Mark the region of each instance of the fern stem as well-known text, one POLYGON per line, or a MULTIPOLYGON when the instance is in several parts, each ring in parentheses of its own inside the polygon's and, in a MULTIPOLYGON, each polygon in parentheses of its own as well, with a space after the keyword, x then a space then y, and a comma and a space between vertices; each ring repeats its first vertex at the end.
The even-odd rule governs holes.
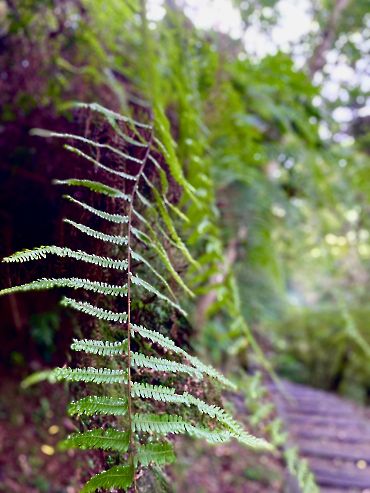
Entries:
MULTIPOLYGON (((133 436, 132 425, 132 406, 131 383, 131 348, 130 344, 131 340, 131 230, 133 211, 133 205, 135 196, 140 178, 143 172, 149 156, 154 136, 154 124, 151 129, 151 133, 146 152, 144 157, 131 194, 131 199, 129 203, 128 226, 127 245, 128 249, 127 262, 127 273, 128 277, 127 284, 127 297, 128 301, 127 316, 127 340, 128 362, 128 372, 127 376, 128 384, 128 415, 130 439, 130 454, 133 471, 133 481, 135 493, 137 489, 135 472, 134 449, 135 445, 133 436)), ((150 118, 153 122, 153 115, 151 110, 150 113, 150 118)))

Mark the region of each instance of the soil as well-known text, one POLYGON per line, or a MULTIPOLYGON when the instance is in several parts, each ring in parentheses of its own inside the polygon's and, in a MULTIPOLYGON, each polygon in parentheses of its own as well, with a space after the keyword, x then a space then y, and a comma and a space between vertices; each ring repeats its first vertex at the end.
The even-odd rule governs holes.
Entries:
POLYGON ((26 389, 20 388, 20 380, 13 378, 1 379, 0 387, 0 491, 14 493, 77 493, 84 484, 92 465, 88 452, 71 450, 63 451, 58 450, 58 442, 66 438, 68 434, 75 430, 74 424, 67 416, 66 410, 68 402, 68 395, 65 387, 60 384, 51 385, 45 382, 26 389))

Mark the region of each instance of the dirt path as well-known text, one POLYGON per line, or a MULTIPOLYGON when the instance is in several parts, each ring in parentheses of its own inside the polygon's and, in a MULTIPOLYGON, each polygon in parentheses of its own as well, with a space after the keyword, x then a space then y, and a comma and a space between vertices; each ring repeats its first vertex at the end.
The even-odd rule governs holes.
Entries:
POLYGON ((370 493, 370 421, 365 418, 364 409, 353 403, 330 393, 285 381, 283 385, 290 396, 289 400, 278 391, 273 383, 269 387, 279 414, 285 424, 291 439, 291 444, 297 444, 301 456, 307 459, 322 493, 370 493))

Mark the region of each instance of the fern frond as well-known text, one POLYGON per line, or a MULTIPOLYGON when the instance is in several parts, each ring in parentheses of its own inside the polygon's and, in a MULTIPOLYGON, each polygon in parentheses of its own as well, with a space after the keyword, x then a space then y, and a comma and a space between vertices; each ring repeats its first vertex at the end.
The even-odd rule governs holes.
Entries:
POLYGON ((162 386, 155 386, 147 384, 133 383, 131 386, 131 393, 132 397, 150 398, 164 402, 181 403, 188 405, 194 404, 200 412, 208 415, 213 418, 217 418, 220 423, 225 426, 231 431, 233 436, 241 442, 251 446, 271 449, 273 447, 263 439, 257 438, 245 432, 241 425, 222 409, 214 405, 210 405, 199 399, 194 397, 186 392, 182 394, 176 394, 174 389, 162 386))
POLYGON ((131 385, 131 396, 133 397, 152 398, 164 402, 182 403, 191 404, 191 399, 186 397, 189 395, 185 392, 183 395, 177 394, 176 395, 174 387, 173 389, 161 386, 154 386, 149 384, 143 383, 136 383, 136 382, 131 385))
POLYGON ((10 294, 11 293, 35 290, 40 290, 51 289, 55 287, 70 287, 76 289, 81 288, 106 295, 125 296, 127 295, 127 285, 121 286, 116 286, 96 281, 91 281, 87 279, 71 278, 49 279, 39 279, 28 284, 7 288, 0 291, 0 295, 10 294))
POLYGON ((142 326, 134 325, 136 324, 131 324, 131 327, 134 331, 139 333, 143 337, 149 339, 153 342, 158 343, 162 347, 171 351, 184 355, 188 358, 192 357, 182 349, 175 345, 175 343, 169 338, 163 335, 158 332, 150 330, 142 326))
POLYGON ((291 473, 291 474, 296 475, 296 466, 298 459, 298 450, 296 446, 293 446, 288 448, 284 451, 284 455, 287 465, 288 468, 291 473))
POLYGON ((316 483, 315 479, 315 475, 311 472, 309 472, 305 479, 305 480, 302 493, 320 493, 320 490, 316 483))
MULTIPOLYGON (((159 256, 165 265, 167 269, 172 275, 177 282, 189 295, 193 297, 195 296, 193 292, 187 286, 174 268, 170 260, 164 247, 158 240, 157 236, 152 228, 150 226, 149 230, 152 236, 151 238, 146 234, 134 227, 131 227, 131 232, 136 238, 147 246, 153 249, 159 256)), ((133 211, 139 219, 142 217, 134 208, 133 211)))
POLYGON ((156 128, 163 143, 156 137, 155 141, 164 152, 165 157, 170 169, 172 175, 179 184, 182 185, 194 202, 197 202, 195 195, 195 190, 186 179, 184 175, 174 149, 169 123, 163 108, 156 104, 154 111, 155 116, 156 128))
POLYGON ((117 171, 106 166, 101 163, 93 158, 89 156, 80 150, 76 148, 66 144, 64 147, 66 149, 93 163, 93 164, 106 171, 119 177, 124 179, 136 181, 137 180, 137 176, 131 175, 121 171, 117 171))
POLYGON ((283 430, 283 423, 281 419, 279 418, 275 418, 266 428, 270 431, 271 441, 275 446, 279 447, 286 443, 286 442, 288 438, 288 433, 284 431, 283 430))
POLYGON ((151 155, 149 155, 148 158, 151 162, 152 161, 156 168, 159 173, 161 182, 163 199, 166 205, 170 207, 181 219, 188 223, 190 222, 189 218, 168 199, 166 194, 168 193, 169 185, 166 173, 155 158, 151 155))
POLYGON ((23 262, 31 260, 37 260, 41 258, 45 258, 47 254, 53 254, 62 257, 67 257, 108 268, 113 268, 121 270, 127 269, 127 260, 118 260, 106 257, 102 257, 84 252, 79 250, 75 251, 65 247, 49 246, 43 246, 30 250, 25 250, 21 252, 18 252, 10 256, 3 259, 4 262, 23 262))
POLYGON ((120 453, 123 453, 127 451, 129 444, 129 432, 123 432, 112 429, 104 430, 103 427, 82 433, 78 433, 68 436, 68 438, 61 443, 62 446, 67 447, 75 447, 85 449, 93 449, 114 450, 120 453))
POLYGON ((100 488, 110 489, 111 488, 120 488, 125 490, 132 485, 134 472, 132 465, 125 465, 123 466, 115 466, 106 471, 96 475, 90 480, 86 484, 82 490, 80 490, 80 493, 95 493, 96 490, 100 488))
POLYGON ((113 355, 122 354, 127 350, 127 340, 120 342, 110 342, 106 341, 106 342, 94 340, 80 340, 74 339, 71 349, 78 351, 84 351, 87 353, 97 354, 105 356, 109 356, 113 355))
POLYGON ((132 425, 133 431, 154 432, 164 434, 175 433, 173 434, 182 433, 185 431, 185 422, 181 416, 174 415, 160 414, 137 414, 132 417, 132 425))
POLYGON ((159 173, 161 182, 162 189, 162 193, 165 197, 168 191, 169 185, 166 173, 164 170, 155 158, 150 154, 147 158, 154 164, 156 168, 159 173))
POLYGON ((144 355, 140 353, 131 352, 131 360, 134 365, 139 367, 143 367, 159 371, 176 373, 180 372, 184 372, 196 377, 199 379, 202 379, 202 373, 196 369, 189 366, 172 361, 163 358, 149 357, 144 355))
POLYGON ((127 217, 129 216, 124 216, 117 214, 110 214, 106 212, 98 210, 68 195, 63 195, 63 197, 79 205, 90 212, 102 218, 115 223, 128 223, 129 218, 127 217))
MULTIPOLYGON (((147 226, 150 236, 151 240, 157 245, 161 245, 158 239, 158 233, 154 231, 154 230, 150 224, 150 222, 135 209, 133 209, 133 212, 139 220, 141 224, 147 226)), ((154 215, 155 219, 156 226, 165 239, 173 246, 178 249, 177 245, 167 234, 161 226, 158 220, 158 214, 156 210, 149 201, 148 201, 141 195, 139 196, 142 197, 142 201, 145 200, 145 201, 151 209, 154 215)))
POLYGON ((259 423, 274 411, 275 407, 273 403, 269 402, 267 402, 258 408, 256 412, 251 416, 250 421, 253 427, 259 423))
POLYGON ((176 206, 170 202, 167 198, 168 197, 164 197, 164 200, 167 206, 183 220, 184 222, 189 223, 190 223, 190 219, 176 206))
POLYGON ((210 443, 223 443, 229 441, 234 435, 228 430, 220 430, 218 429, 212 430, 202 427, 187 425, 186 430, 189 434, 197 437, 198 438, 203 438, 210 443))
MULTIPOLYGON (((108 149, 123 158, 141 164, 142 162, 141 160, 133 157, 119 150, 108 144, 102 144, 93 141, 84 137, 72 134, 52 132, 44 129, 35 128, 30 131, 30 135, 35 135, 48 138, 53 137, 67 139, 74 139, 98 148, 104 148, 108 149)), ((136 145, 142 147, 147 147, 147 144, 143 144, 133 140, 131 141, 136 145)))
MULTIPOLYGON (((232 389, 236 390, 237 386, 235 384, 225 377, 211 366, 203 363, 196 357, 189 355, 186 356, 193 366, 203 373, 213 378, 223 385, 232 389)), ((187 354, 184 350, 185 355, 187 354)))
POLYGON ((108 121, 112 127, 117 133, 121 138, 133 145, 141 147, 148 147, 149 144, 137 130, 134 125, 130 126, 131 130, 133 130, 135 134, 140 140, 142 142, 139 142, 135 140, 122 131, 115 118, 110 116, 105 115, 108 121))
POLYGON ((101 369, 103 368, 98 369, 91 367, 86 368, 78 368, 74 369, 68 368, 56 368, 53 373, 53 374, 57 380, 65 379, 69 381, 79 381, 99 383, 122 383, 123 380, 127 384, 127 370, 112 370, 107 368, 101 369))
POLYGON ((130 201, 131 197, 117 189, 110 187, 99 182, 83 179, 77 179, 71 178, 73 179, 59 180, 53 180, 52 183, 57 185, 80 186, 85 187, 94 192, 103 194, 111 197, 124 199, 125 200, 130 201))
POLYGON ((24 389, 36 384, 42 381, 46 380, 50 383, 52 384, 56 382, 56 380, 53 375, 53 370, 41 370, 43 371, 38 371, 34 372, 29 375, 23 380, 21 381, 20 386, 20 387, 24 389))
POLYGON ((214 378, 224 385, 231 388, 236 389, 236 385, 227 379, 221 374, 219 373, 212 367, 204 364, 197 358, 188 354, 185 350, 176 346, 172 340, 155 331, 150 330, 142 326, 131 324, 131 327, 134 331, 139 333, 142 337, 150 339, 151 341, 159 344, 164 348, 174 352, 183 356, 188 359, 188 360, 198 371, 214 378))
POLYGON ((143 466, 148 466, 151 462, 155 462, 158 466, 162 466, 174 462, 176 458, 173 452, 171 445, 167 443, 163 444, 149 444, 140 446, 137 451, 137 455, 135 458, 135 460, 140 462, 143 466))
POLYGON ((310 471, 309 468, 307 460, 303 459, 304 460, 300 459, 298 463, 297 472, 297 479, 300 486, 303 486, 305 481, 306 476, 308 475, 310 471))
POLYGON ((61 304, 63 306, 70 307, 74 309, 90 315, 103 320, 118 322, 122 323, 127 321, 127 312, 117 313, 94 306, 87 302, 82 302, 72 299, 66 297, 62 299, 61 304))
POLYGON ((148 157, 149 160, 152 161, 156 168, 159 173, 162 187, 162 193, 163 199, 166 205, 170 207, 181 219, 188 223, 190 222, 189 218, 169 200, 166 195, 168 191, 169 185, 166 173, 155 158, 150 154, 148 157))
POLYGON ((150 130, 152 129, 152 125, 142 123, 107 109, 97 103, 82 103, 78 102, 73 105, 80 108, 87 108, 97 112, 103 115, 108 119, 113 118, 116 120, 131 124, 137 127, 146 129, 150 130))
POLYGON ((139 262, 141 262, 147 266, 153 273, 156 277, 162 281, 162 282, 170 292, 174 299, 176 300, 176 297, 171 288, 165 279, 145 258, 130 248, 131 257, 139 262))
POLYGON ((132 420, 133 431, 155 432, 166 435, 170 433, 177 434, 186 432, 200 438, 204 438, 211 443, 227 442, 233 436, 230 431, 217 429, 213 430, 198 426, 194 426, 184 420, 181 416, 164 414, 160 415, 154 414, 136 414, 132 420))
POLYGON ((91 416, 96 414, 115 415, 125 415, 127 411, 128 407, 128 402, 127 397, 116 398, 112 397, 105 397, 89 396, 79 400, 70 404, 69 409, 69 415, 78 414, 85 414, 91 416))
MULTIPOLYGON (((153 214, 155 218, 156 227, 163 236, 169 243, 180 251, 181 251, 181 246, 169 235, 166 232, 162 227, 160 221, 159 222, 160 215, 155 207, 139 192, 135 193, 141 201, 153 214)), ((153 240, 153 236, 156 237, 156 234, 148 221, 135 210, 134 213, 139 218, 142 223, 146 225, 149 231, 153 240)))
MULTIPOLYGON (((157 190, 144 173, 142 175, 146 182, 148 186, 152 189, 158 208, 163 219, 168 229, 173 240, 182 252, 189 262, 199 269, 200 267, 199 263, 193 258, 187 248, 178 234, 170 216, 166 208, 164 201, 157 190)), ((141 198, 141 194, 136 194, 141 198)))
POLYGON ((131 274, 130 279, 133 284, 140 286, 146 290, 156 295, 156 296, 170 304, 185 316, 187 315, 185 311, 177 304, 161 293, 154 287, 147 282, 143 280, 137 276, 131 274))
POLYGON ((123 236, 111 235, 105 234, 92 229, 86 226, 68 219, 64 219, 63 221, 71 225, 82 232, 97 239, 104 241, 113 243, 119 245, 127 245, 128 241, 127 236, 123 236))

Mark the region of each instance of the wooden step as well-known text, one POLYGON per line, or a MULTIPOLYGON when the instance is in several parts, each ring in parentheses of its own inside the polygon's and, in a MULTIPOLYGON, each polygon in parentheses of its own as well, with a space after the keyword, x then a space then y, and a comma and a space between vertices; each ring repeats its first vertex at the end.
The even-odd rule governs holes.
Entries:
POLYGON ((370 488, 370 473, 367 473, 367 475, 357 474, 358 475, 353 474, 353 475, 335 472, 328 471, 323 469, 312 469, 313 473, 315 474, 316 482, 320 486, 334 487, 345 488, 362 488, 360 489, 370 488))
POLYGON ((290 435, 290 444, 297 445, 301 458, 306 458, 319 486, 322 493, 345 493, 362 492, 370 493, 370 421, 362 417, 364 409, 354 403, 321 390, 314 389, 293 383, 283 382, 284 389, 292 397, 288 400, 274 384, 269 387, 279 415, 290 435))
POLYGON ((370 426, 359 419, 352 420, 348 418, 346 418, 335 416, 308 415, 304 415, 293 413, 286 413, 285 419, 289 422, 296 423, 301 423, 309 426, 313 425, 317 426, 330 427, 350 428, 350 427, 370 432, 370 426))
POLYGON ((370 433, 358 433, 358 429, 346 429, 345 431, 337 428, 333 430, 320 427, 311 429, 302 429, 301 427, 297 430, 290 428, 291 434, 295 436, 298 440, 300 439, 315 440, 319 441, 325 439, 333 441, 337 441, 340 443, 366 444, 370 444, 370 433))
POLYGON ((311 456, 335 459, 339 458, 344 460, 357 461, 363 460, 370 464, 370 447, 358 447, 360 446, 353 447, 352 444, 340 444, 333 442, 326 443, 311 441, 298 441, 297 445, 301 453, 307 456, 311 456))

